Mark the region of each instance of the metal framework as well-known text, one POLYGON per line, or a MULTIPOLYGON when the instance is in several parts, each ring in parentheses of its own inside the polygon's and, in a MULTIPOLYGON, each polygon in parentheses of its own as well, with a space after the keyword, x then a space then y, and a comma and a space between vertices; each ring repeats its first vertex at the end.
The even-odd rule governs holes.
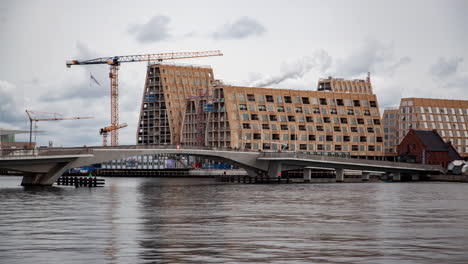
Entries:
POLYGON ((103 146, 107 146, 107 140, 108 132, 115 131, 121 128, 128 126, 127 123, 122 124, 117 126, 108 126, 100 129, 100 133, 103 137, 103 146))
MULTIPOLYGON (((214 51, 190 52, 164 53, 150 54, 134 55, 118 56, 97 58, 88 60, 72 60, 66 62, 66 66, 69 68, 73 65, 81 65, 104 64, 110 65, 110 73, 109 73, 111 89, 110 93, 111 97, 111 126, 115 127, 119 126, 118 86, 118 71, 121 62, 129 62, 156 61, 160 62, 164 60, 168 60, 181 59, 202 57, 219 56, 224 55, 218 50, 212 50, 214 51)), ((118 135, 118 129, 111 131, 111 146, 117 146, 119 138, 118 135)))

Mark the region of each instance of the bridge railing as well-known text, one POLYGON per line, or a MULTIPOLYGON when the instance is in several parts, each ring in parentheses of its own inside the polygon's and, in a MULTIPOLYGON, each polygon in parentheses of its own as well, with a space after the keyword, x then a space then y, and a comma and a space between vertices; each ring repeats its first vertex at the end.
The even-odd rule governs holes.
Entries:
POLYGON ((183 149, 210 150, 227 151, 250 152, 257 152, 259 151, 247 150, 242 150, 230 148, 213 147, 197 146, 179 145, 167 144, 148 144, 144 145, 130 145, 108 146, 93 146, 71 147, 62 147, 30 148, 20 148, 0 149, 0 157, 4 158, 7 157, 30 156, 63 155, 93 154, 94 150, 101 149, 183 149))
POLYGON ((274 152, 262 152, 259 157, 268 158, 289 158, 302 159, 322 161, 326 161, 342 163, 347 163, 347 162, 366 165, 383 166, 388 165, 386 166, 400 167, 413 168, 417 169, 419 168, 424 169, 431 168, 431 167, 435 170, 444 169, 439 165, 428 165, 412 163, 408 163, 391 161, 370 160, 366 159, 360 159, 348 157, 341 157, 325 155, 316 155, 308 153, 280 152, 282 153, 274 152))

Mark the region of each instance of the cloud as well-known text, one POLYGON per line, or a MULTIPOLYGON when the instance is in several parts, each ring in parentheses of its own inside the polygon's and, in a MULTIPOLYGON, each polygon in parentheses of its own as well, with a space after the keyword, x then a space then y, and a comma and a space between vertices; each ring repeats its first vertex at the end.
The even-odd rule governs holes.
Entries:
MULTIPOLYGON (((109 96, 108 73, 108 68, 103 65, 83 65, 81 66, 73 66, 67 71, 79 71, 78 78, 65 79, 55 83, 48 83, 46 86, 55 88, 56 91, 52 93, 48 93, 39 97, 41 101, 48 102, 77 99, 83 99, 90 100, 109 96), (98 81, 100 85, 91 79, 91 75, 98 81)), ((78 42, 76 46, 77 55, 73 57, 77 60, 86 60, 101 57, 97 52, 82 42, 78 42)), ((37 83, 35 86, 39 87, 41 85, 37 83)))
POLYGON ((448 58, 440 57, 430 68, 429 72, 433 78, 444 79, 452 75, 456 74, 458 70, 460 65, 464 60, 462 57, 458 57, 448 58))
POLYGON ((136 40, 142 43, 158 42, 166 40, 171 38, 170 29, 169 27, 170 19, 168 16, 160 15, 156 15, 149 20, 146 24, 132 25, 128 31, 131 34, 135 36, 136 40))
POLYGON ((395 49, 393 43, 387 44, 374 39, 366 39, 361 47, 345 58, 337 61, 336 72, 340 75, 347 77, 353 77, 365 75, 368 72, 376 72, 382 75, 386 75, 391 76, 401 67, 408 64, 412 61, 410 57, 406 56, 398 58, 395 55, 395 49))
POLYGON ((244 16, 231 23, 227 23, 225 24, 212 34, 212 37, 216 39, 243 39, 252 36, 258 36, 264 34, 266 31, 265 27, 254 19, 244 16))
POLYGON ((461 66, 464 61, 464 57, 459 57, 447 58, 441 57, 430 67, 428 73, 432 79, 439 88, 434 91, 437 95, 444 98, 451 97, 457 98, 461 95, 465 95, 468 84, 468 72, 462 71, 461 66))
POLYGON ((249 86, 256 87, 267 87, 281 83, 287 80, 296 79, 300 79, 307 73, 313 70, 317 71, 321 73, 325 72, 331 65, 332 59, 326 51, 322 50, 318 50, 311 56, 304 57, 291 62, 283 62, 280 68, 280 74, 274 75, 259 79, 251 83, 249 86))
POLYGON ((6 81, 0 80, 0 123, 19 124, 24 118, 24 114, 23 110, 19 108, 19 103, 17 99, 13 95, 16 89, 15 85, 6 81))

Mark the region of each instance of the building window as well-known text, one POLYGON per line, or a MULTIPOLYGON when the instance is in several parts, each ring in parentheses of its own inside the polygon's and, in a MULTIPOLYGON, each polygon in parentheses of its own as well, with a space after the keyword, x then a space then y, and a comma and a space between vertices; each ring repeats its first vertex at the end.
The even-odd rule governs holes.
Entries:
POLYGON ((287 125, 279 125, 281 126, 281 130, 288 130, 288 129, 287 125))
POLYGON ((262 124, 262 129, 270 129, 269 124, 262 124))
POLYGON ((240 93, 238 94, 239 100, 240 101, 242 102, 245 101, 245 97, 244 94, 240 93))
POLYGON ((324 130, 323 126, 316 126, 316 130, 319 131, 324 131, 324 130))
POLYGON ((248 114, 244 114, 242 115, 243 117, 244 122, 245 121, 249 120, 248 114))
POLYGON ((277 106, 277 112, 284 112, 284 107, 282 106, 277 106))
POLYGON ((298 113, 303 113, 302 108, 303 107, 295 107, 295 112, 298 113))
POLYGON ((291 134, 290 136, 290 140, 297 140, 297 135, 295 134, 291 134))
POLYGON ((284 102, 287 103, 292 103, 291 97, 289 96, 284 96, 284 102))
POLYGON ((299 130, 304 131, 306 130, 305 125, 299 125, 299 130))
POLYGON ((261 134, 259 133, 254 133, 253 135, 253 139, 261 139, 261 134))
POLYGON ((302 97, 302 103, 305 104, 310 104, 309 99, 308 97, 302 97))
POLYGON ((277 121, 277 116, 275 115, 271 115, 269 116, 270 120, 271 121, 277 121))
POLYGON ((343 99, 336 99, 337 105, 339 106, 343 106, 344 104, 343 103, 343 99))
POLYGON ((300 144, 300 150, 307 150, 307 144, 300 144))
POLYGON ((296 96, 295 99, 295 103, 297 104, 301 104, 301 101, 300 97, 296 96))
POLYGON ((271 95, 266 95, 266 101, 269 102, 274 102, 273 96, 271 95))
POLYGON ((325 123, 330 123, 331 121, 330 122, 330 117, 323 117, 324 124, 325 123))
POLYGON ((313 122, 313 120, 312 116, 306 116, 306 122, 313 122))
POLYGON ((316 136, 314 135, 309 135, 308 138, 309 141, 315 141, 316 140, 316 136))
POLYGON ((250 129, 251 128, 249 123, 244 123, 242 124, 244 129, 250 129))
POLYGON ((370 107, 377 107, 376 101, 370 101, 370 107))
POLYGON ((335 145, 335 151, 341 151, 342 149, 341 145, 335 145))
POLYGON ((327 101, 326 98, 319 98, 320 104, 321 105, 327 105, 327 101))
POLYGON ((350 137, 348 136, 343 136, 343 141, 345 142, 349 142, 350 141, 350 137))
POLYGON ((288 116, 288 121, 291 122, 295 122, 295 117, 293 116, 288 116))
POLYGON ((360 101, 358 100, 353 100, 353 104, 355 107, 359 107, 360 105, 360 101))
POLYGON ((343 124, 347 124, 348 122, 347 123, 347 118, 340 118, 340 122, 343 124))
POLYGON ((333 141, 333 136, 331 135, 327 135, 326 137, 326 141, 333 141))
POLYGON ((245 104, 239 104, 239 110, 247 110, 247 105, 245 104))
POLYGON ((366 136, 360 136, 360 142, 366 142, 367 140, 366 136))
POLYGON ((258 110, 261 111, 266 111, 266 106, 264 105, 258 105, 258 110))
POLYGON ((280 138, 279 134, 272 134, 272 139, 275 140, 279 140, 280 138))
POLYGON ((358 151, 359 150, 358 145, 352 145, 352 151, 358 151))
POLYGON ((334 131, 337 132, 341 132, 341 128, 338 126, 334 126, 334 131))
POLYGON ((255 101, 255 96, 252 94, 247 94, 247 97, 248 101, 255 101))
POLYGON ((251 120, 259 120, 258 117, 258 115, 256 114, 251 114, 251 120))

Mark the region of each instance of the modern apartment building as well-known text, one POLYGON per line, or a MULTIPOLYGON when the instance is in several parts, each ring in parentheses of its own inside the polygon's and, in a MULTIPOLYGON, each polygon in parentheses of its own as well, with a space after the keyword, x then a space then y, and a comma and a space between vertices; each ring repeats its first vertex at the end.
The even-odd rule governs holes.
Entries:
MULTIPOLYGON (((401 141, 410 129, 425 130, 437 130, 438 133, 447 143, 449 140, 463 158, 468 159, 468 100, 462 100, 431 99, 421 98, 402 98, 397 112, 394 136, 396 140, 394 142, 389 138, 384 138, 385 144, 389 146, 395 144, 392 151, 396 151, 396 147, 401 141)), ((386 116, 384 111, 383 122, 385 127, 386 123, 391 123, 390 112, 386 116)))
POLYGON ((359 157, 380 157, 384 156, 383 141, 383 133, 376 95, 366 92, 359 93, 349 92, 315 91, 242 87, 225 85, 218 83, 215 87, 212 99, 206 98, 200 100, 189 100, 182 135, 182 144, 198 145, 203 139, 203 144, 208 146, 255 150, 295 150, 305 152, 318 152, 335 153, 359 157), (204 106, 205 111, 201 112, 200 101, 204 106), (197 129, 198 124, 204 124, 203 129, 197 129), (201 118, 198 113, 203 113, 201 118))
POLYGON ((153 63, 147 66, 147 73, 137 132, 137 144, 179 144, 182 125, 184 117, 187 100, 198 96, 211 94, 213 79, 213 70, 207 66, 191 66, 176 64, 167 64, 153 63))
POLYGON ((211 67, 187 66, 160 63, 148 65, 146 81, 137 133, 137 144, 181 144, 256 150, 294 150, 308 152, 335 153, 359 157, 384 157, 383 132, 376 95, 372 93, 370 80, 348 80, 332 78, 320 79, 316 91, 306 90, 272 89, 231 86, 215 80, 211 67))

